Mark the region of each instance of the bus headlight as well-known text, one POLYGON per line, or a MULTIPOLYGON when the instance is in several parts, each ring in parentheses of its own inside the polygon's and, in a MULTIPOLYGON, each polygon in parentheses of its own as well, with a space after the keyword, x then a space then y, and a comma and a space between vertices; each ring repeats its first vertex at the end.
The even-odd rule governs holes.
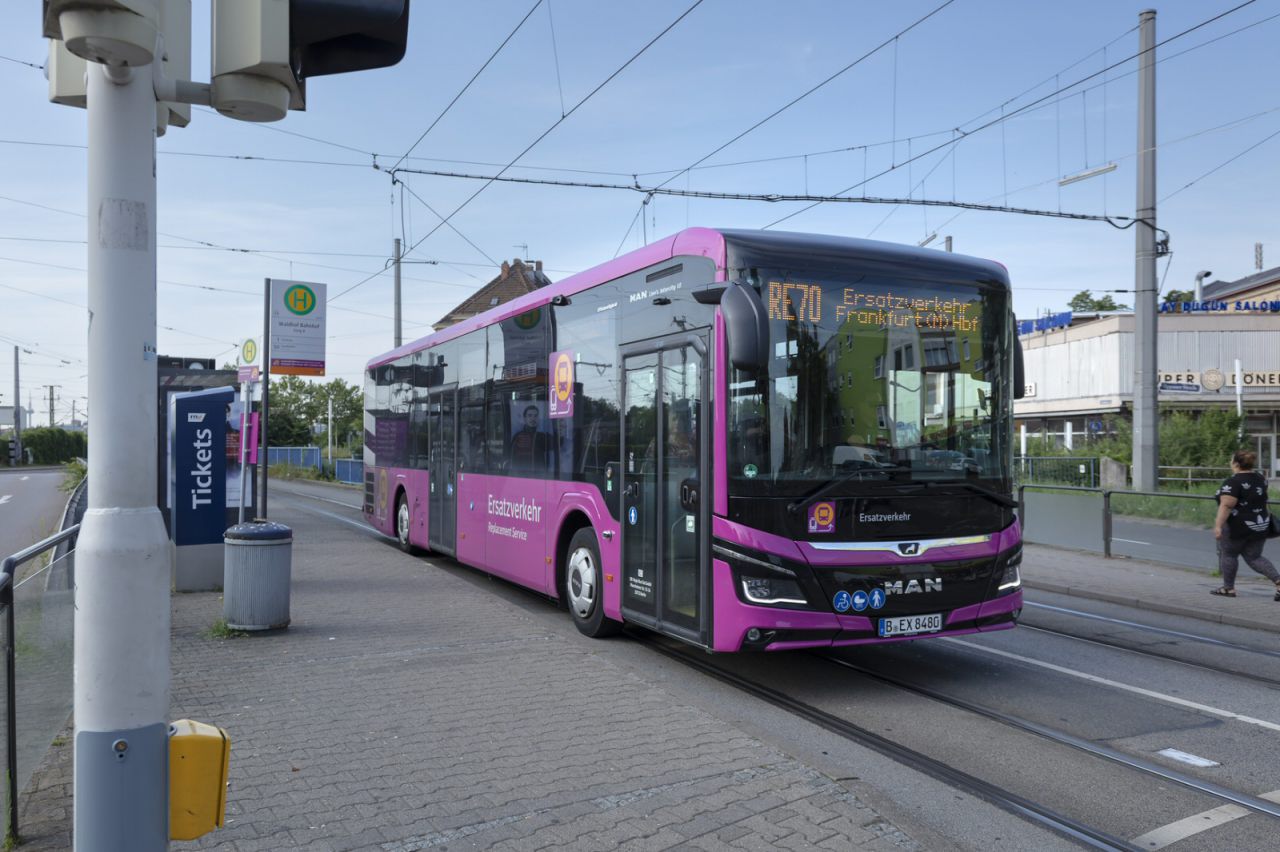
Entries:
POLYGON ((745 576, 741 579, 744 596, 751 602, 765 605, 788 604, 805 605, 807 601, 798 583, 794 580, 775 577, 749 577, 745 576))
POLYGON ((1010 557, 1006 563, 997 588, 997 595, 1009 594, 1021 587, 1020 567, 1022 559, 1022 551, 1019 547, 1010 557))

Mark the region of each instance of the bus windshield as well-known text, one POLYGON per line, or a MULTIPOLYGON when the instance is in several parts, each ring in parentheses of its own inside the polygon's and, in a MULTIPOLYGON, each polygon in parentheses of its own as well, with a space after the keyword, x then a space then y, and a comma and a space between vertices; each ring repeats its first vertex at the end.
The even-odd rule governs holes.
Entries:
POLYGON ((961 481, 982 486, 984 491, 1009 492, 1011 379, 1012 373, 1009 293, 1002 282, 937 281, 867 275, 853 270, 752 267, 745 276, 758 289, 767 307, 770 342, 768 375, 731 371, 729 393, 728 454, 731 497, 798 497, 817 489, 836 497, 900 490, 904 483, 961 481))

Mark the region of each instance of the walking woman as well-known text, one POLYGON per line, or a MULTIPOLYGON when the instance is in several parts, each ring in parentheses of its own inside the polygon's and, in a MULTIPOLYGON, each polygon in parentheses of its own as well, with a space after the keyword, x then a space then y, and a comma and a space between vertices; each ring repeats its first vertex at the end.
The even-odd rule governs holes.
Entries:
POLYGON ((1280 573, 1262 554, 1270 521, 1267 504, 1267 479, 1255 470, 1256 453, 1246 450, 1239 450, 1233 454, 1231 467, 1233 474, 1224 481, 1217 494, 1218 507, 1214 525, 1214 535, 1218 542, 1219 563, 1223 584, 1211 594, 1229 597, 1237 596, 1234 587, 1240 556, 1256 572, 1265 576, 1276 584, 1275 600, 1280 602, 1280 573))

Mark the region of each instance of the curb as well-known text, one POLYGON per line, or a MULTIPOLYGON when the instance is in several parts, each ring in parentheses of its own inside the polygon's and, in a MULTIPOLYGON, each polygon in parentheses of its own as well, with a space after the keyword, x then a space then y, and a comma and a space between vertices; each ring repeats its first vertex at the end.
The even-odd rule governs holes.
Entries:
POLYGON ((1109 593, 1091 588, 1084 588, 1044 581, 1030 581, 1024 578, 1025 587, 1069 596, 1102 601, 1144 610, 1227 625, 1275 633, 1280 633, 1280 620, 1268 621, 1222 613, 1213 613, 1188 607, 1109 593))

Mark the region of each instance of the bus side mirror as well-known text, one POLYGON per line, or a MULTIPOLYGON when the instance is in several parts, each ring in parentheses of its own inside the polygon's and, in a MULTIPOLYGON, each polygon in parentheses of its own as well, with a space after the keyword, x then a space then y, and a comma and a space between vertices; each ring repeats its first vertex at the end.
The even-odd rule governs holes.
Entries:
POLYGON ((1013 379, 1014 383, 1013 396, 1015 400, 1024 398, 1026 390, 1025 367, 1022 347, 1016 335, 1016 328, 1017 324, 1015 318, 1014 322, 1015 332, 1015 338, 1013 350, 1013 379))
POLYGON ((725 289, 719 302, 725 323, 729 360, 734 367, 746 372, 759 374, 767 370, 769 359, 769 338, 766 308, 758 292, 753 287, 735 281, 725 289))

